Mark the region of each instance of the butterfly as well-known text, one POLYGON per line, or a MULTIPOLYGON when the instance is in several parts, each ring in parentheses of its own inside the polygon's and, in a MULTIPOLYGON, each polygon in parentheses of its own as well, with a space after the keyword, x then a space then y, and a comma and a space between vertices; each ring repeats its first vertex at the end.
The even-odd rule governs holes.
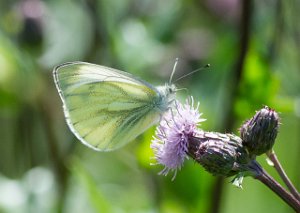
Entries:
POLYGON ((176 61, 169 83, 156 87, 137 77, 129 73, 108 67, 84 62, 70 62, 62 64, 54 68, 53 73, 55 83, 63 104, 64 114, 69 128, 82 143, 91 148, 98 151, 109 151, 114 150, 123 146, 134 139, 160 120, 163 115, 171 108, 175 98, 176 88, 174 84, 170 84, 176 65, 176 61))

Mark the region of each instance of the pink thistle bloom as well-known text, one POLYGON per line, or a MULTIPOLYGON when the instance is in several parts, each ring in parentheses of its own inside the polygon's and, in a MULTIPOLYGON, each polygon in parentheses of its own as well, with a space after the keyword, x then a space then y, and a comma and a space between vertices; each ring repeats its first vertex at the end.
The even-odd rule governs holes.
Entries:
POLYGON ((205 121, 205 119, 201 118, 202 113, 198 113, 199 103, 194 108, 194 102, 193 97, 189 97, 184 105, 175 100, 175 108, 171 109, 162 117, 159 125, 156 130, 156 134, 153 138, 152 142, 150 146, 153 149, 157 163, 163 165, 164 169, 158 174, 163 175, 167 175, 170 171, 174 171, 174 175, 172 179, 174 179, 176 175, 178 169, 180 169, 183 164, 184 160, 188 158, 187 151, 188 153, 188 146, 189 138, 195 135, 199 123, 205 121))

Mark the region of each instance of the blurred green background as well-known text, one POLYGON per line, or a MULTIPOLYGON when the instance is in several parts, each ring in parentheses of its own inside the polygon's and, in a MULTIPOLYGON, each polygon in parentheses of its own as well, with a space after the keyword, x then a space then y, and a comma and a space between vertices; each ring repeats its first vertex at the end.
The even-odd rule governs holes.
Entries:
MULTIPOLYGON (((82 145, 71 133, 65 123, 60 100, 53 81, 52 72, 53 67, 64 62, 78 60, 101 64, 130 72, 155 85, 162 84, 168 80, 176 57, 180 58, 175 75, 179 77, 209 63, 212 67, 177 82, 178 88, 188 88, 178 93, 178 97, 183 100, 190 94, 200 103, 200 109, 207 121, 200 126, 208 131, 232 132, 239 135, 238 128, 245 119, 249 118, 265 104, 280 112, 282 125, 274 148, 286 171, 296 186, 300 190, 299 152, 300 148, 300 26, 299 18, 300 2, 296 0, 287 1, 273 0, 258 1, 218 0, 195 1, 191 0, 54 0, 50 1, 30 0, 1 0, 0 5, 0 212, 52 212, 86 212, 164 212, 168 213, 195 212, 221 213, 244 212, 293 212, 291 208, 261 183, 251 178, 245 178, 242 190, 230 185, 230 179, 215 178, 190 159, 179 172, 175 180, 171 182, 172 174, 167 177, 156 175, 163 167, 150 165, 153 154, 149 146, 154 130, 150 130, 122 149, 107 153, 96 152, 82 145)), ((265 163, 265 155, 258 159, 275 178, 279 180, 274 170, 265 163)))

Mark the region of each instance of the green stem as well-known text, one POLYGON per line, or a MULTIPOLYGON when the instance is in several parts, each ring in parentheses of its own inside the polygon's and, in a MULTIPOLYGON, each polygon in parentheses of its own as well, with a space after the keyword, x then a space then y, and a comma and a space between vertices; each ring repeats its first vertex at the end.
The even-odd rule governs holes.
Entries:
POLYGON ((297 190, 288 177, 280 163, 280 162, 277 157, 276 153, 272 150, 272 151, 266 153, 268 157, 273 163, 276 170, 279 174, 282 179, 290 191, 297 200, 300 201, 300 196, 297 190))
POLYGON ((257 163, 259 162, 253 161, 252 162, 251 166, 255 174, 256 175, 253 175, 254 178, 260 181, 273 191, 275 193, 285 202, 297 212, 300 212, 300 202, 287 191, 277 182, 257 163))

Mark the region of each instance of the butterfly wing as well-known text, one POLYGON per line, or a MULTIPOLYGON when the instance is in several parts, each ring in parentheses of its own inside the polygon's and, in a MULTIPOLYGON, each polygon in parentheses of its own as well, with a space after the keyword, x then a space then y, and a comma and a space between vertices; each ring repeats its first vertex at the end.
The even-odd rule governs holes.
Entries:
POLYGON ((157 89, 148 83, 138 79, 131 74, 110 68, 98 65, 81 62, 72 62, 63 64, 55 68, 53 73, 56 85, 62 99, 65 116, 69 127, 81 142, 90 147, 99 151, 109 151, 121 147, 135 138, 159 120, 161 111, 158 105, 162 102, 162 97, 157 89))

